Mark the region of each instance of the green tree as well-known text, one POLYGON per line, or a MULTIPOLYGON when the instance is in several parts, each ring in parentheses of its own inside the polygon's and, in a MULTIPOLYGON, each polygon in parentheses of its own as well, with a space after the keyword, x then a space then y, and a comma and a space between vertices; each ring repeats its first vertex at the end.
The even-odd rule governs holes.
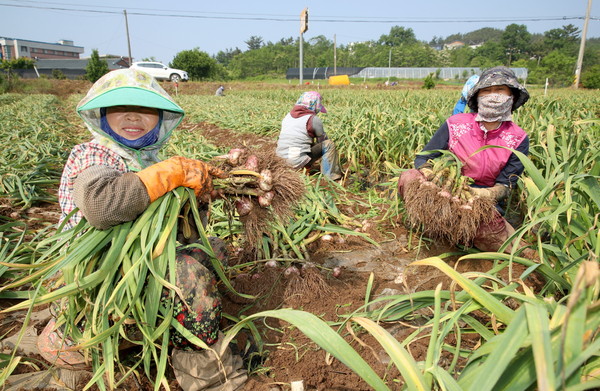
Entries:
POLYGON ((582 72, 581 81, 583 87, 593 89, 600 89, 600 65, 595 65, 586 70, 582 72))
POLYGON ((574 72, 576 61, 576 57, 567 55, 557 50, 555 50, 542 59, 540 66, 530 72, 529 79, 532 83, 536 83, 540 84, 544 83, 546 78, 548 78, 550 84, 554 87, 559 87, 570 86, 574 80, 574 72))
POLYGON ((504 30, 489 27, 485 27, 480 29, 469 32, 463 35, 462 40, 464 42, 467 44, 472 45, 482 44, 486 42, 500 42, 504 30))
POLYGON ((305 46, 305 57, 304 64, 308 67, 325 67, 333 65, 333 42, 329 40, 323 35, 319 35, 310 39, 305 46))
POLYGON ((224 70, 221 66, 217 64, 216 60, 212 58, 205 52, 204 52, 197 47, 191 50, 185 50, 177 53, 169 66, 175 68, 185 70, 192 80, 202 80, 219 79, 225 76, 224 70))
POLYGON ((433 89, 435 86, 434 77, 434 73, 430 73, 424 80, 424 83, 422 87, 424 89, 433 89))
POLYGON ((292 37, 288 37, 290 38, 283 38, 277 43, 283 46, 289 46, 294 45, 296 44, 296 40, 292 37))
POLYGON ((399 46, 403 44, 413 44, 417 43, 417 40, 413 30, 410 28, 406 28, 399 26, 394 26, 390 29, 390 33, 386 35, 381 35, 378 42, 380 45, 391 46, 399 46))
POLYGON ((233 58, 234 57, 243 52, 238 48, 237 47, 234 49, 227 49, 224 51, 219 51, 214 57, 217 62, 222 65, 226 67, 227 67, 233 58))
POLYGON ((97 49, 93 49, 90 59, 86 65, 86 69, 85 78, 91 82, 94 83, 104 75, 110 71, 106 62, 100 59, 97 49))
POLYGON ((232 60, 228 68, 233 78, 244 78, 273 75, 281 76, 286 73, 287 68, 297 66, 296 60, 297 58, 297 47, 270 43, 258 49, 247 51, 236 56, 232 60))
POLYGON ((526 25, 511 24, 506 27, 501 39, 501 43, 508 57, 507 65, 510 66, 511 62, 520 58, 528 53, 530 43, 531 35, 527 30, 526 25))
POLYGON ((0 73, 0 92, 9 91, 13 88, 15 84, 15 80, 18 80, 18 75, 14 71, 18 69, 31 69, 34 67, 35 61, 32 59, 24 57, 19 58, 14 58, 10 60, 0 60, 0 67, 6 74, 6 81, 5 81, 1 72, 0 73))
POLYGON ((595 38, 587 40, 583 58, 583 69, 599 64, 600 64, 600 38, 595 38))
POLYGON ((530 42, 529 53, 531 58, 535 58, 537 66, 540 62, 543 57, 549 53, 548 48, 545 42, 545 38, 543 34, 532 34, 530 42))
POLYGON ((375 54, 376 43, 372 41, 368 41, 366 42, 360 42, 354 43, 343 48, 341 51, 346 51, 345 62, 340 64, 341 66, 350 67, 374 66, 372 60, 375 54))
POLYGON ((446 43, 450 43, 456 41, 460 41, 465 43, 469 45, 475 45, 482 44, 488 42, 500 42, 502 35, 504 31, 500 29, 486 27, 463 34, 459 33, 450 35, 441 41, 442 44, 446 43))
MULTIPOLYGON (((459 40, 469 44, 481 45, 476 48, 464 47, 450 51, 446 50, 436 51, 416 39, 412 29, 396 26, 391 28, 389 34, 382 35, 379 40, 359 42, 337 48, 337 67, 354 67, 367 66, 388 67, 391 52, 391 65, 406 67, 433 67, 454 66, 486 68, 501 64, 511 65, 515 62, 521 66, 525 64, 531 73, 538 67, 542 67, 538 75, 554 73, 556 82, 560 82, 573 69, 564 72, 550 64, 542 65, 542 59, 555 49, 567 57, 574 57, 571 48, 579 31, 571 25, 541 34, 530 34, 524 25, 511 24, 504 30, 492 28, 483 28, 463 34, 450 35, 445 40, 440 37, 434 37, 430 44, 459 40)), ((264 44, 261 36, 251 36, 246 42, 248 50, 241 52, 238 48, 219 52, 214 58, 220 65, 224 65, 233 77, 242 78, 281 75, 289 68, 298 66, 298 39, 291 37, 264 44)), ((304 42, 304 67, 333 67, 333 43, 324 36, 317 36, 304 42)), ((600 39, 592 38, 586 42, 586 48, 583 64, 584 71, 600 62, 600 39)), ((562 65, 564 57, 553 54, 552 58, 558 59, 562 65)))
POLYGON ((8 72, 12 72, 16 69, 33 69, 35 62, 33 59, 25 57, 19 57, 21 58, 16 58, 9 60, 0 60, 0 68, 8 72))
MULTIPOLYGON (((392 58, 391 65, 398 67, 429 67, 442 66, 441 62, 436 50, 426 45, 419 43, 409 45, 403 45, 399 47, 392 47, 392 58)), ((386 62, 382 65, 387 66, 388 57, 386 56, 384 60, 386 62)), ((388 50, 384 50, 385 54, 387 54, 388 50)), ((384 49, 388 49, 386 46, 384 49)))
POLYGON ((504 49, 502 45, 498 42, 492 41, 488 41, 481 46, 474 49, 470 62, 467 66, 476 67, 487 68, 496 65, 504 63, 505 55, 504 49))
POLYGON ((251 36, 245 43, 247 44, 248 48, 248 50, 253 50, 260 49, 263 45, 263 38, 259 36, 251 36))
POLYGON ((568 24, 559 29, 553 29, 549 30, 544 33, 544 44, 549 52, 553 50, 560 50, 569 55, 576 55, 578 50, 578 44, 580 36, 580 30, 572 24, 568 24))
POLYGON ((443 45, 444 41, 445 40, 441 37, 442 36, 438 37, 434 35, 433 37, 428 44, 432 47, 441 49, 443 45))
POLYGON ((475 50, 467 46, 463 46, 449 51, 449 56, 452 66, 459 67, 466 67, 470 66, 471 61, 475 54, 475 50))

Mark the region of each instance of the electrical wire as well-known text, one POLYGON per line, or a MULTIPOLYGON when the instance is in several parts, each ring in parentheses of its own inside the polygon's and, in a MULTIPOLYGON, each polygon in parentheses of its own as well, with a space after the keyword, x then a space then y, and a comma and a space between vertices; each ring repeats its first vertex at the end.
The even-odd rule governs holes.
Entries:
MULTIPOLYGON (((324 17, 311 16, 312 21, 332 23, 480 23, 485 22, 489 23, 502 22, 524 22, 582 20, 583 16, 526 17, 496 18, 482 18, 472 19, 462 18, 458 20, 439 18, 406 18, 398 19, 379 17, 371 17, 367 18, 361 17, 324 17)), ((243 20, 266 21, 285 22, 298 21, 298 16, 259 14, 249 14, 209 12, 181 11, 135 8, 131 8, 126 11, 128 15, 160 17, 229 20, 243 20), (235 16, 237 15, 256 15, 254 16, 235 16), (178 14, 172 12, 180 12, 186 14, 178 14), (153 11, 161 13, 152 13, 147 11, 153 11), (144 12, 132 10, 143 10, 144 12)), ((19 0, 19 4, 10 4, 0 3, 0 6, 23 8, 89 13, 112 14, 122 14, 122 10, 116 11, 92 9, 67 8, 63 6, 84 7, 79 5, 67 3, 35 2, 24 0, 19 0), (24 5, 23 3, 44 4, 52 4, 57 6, 24 5)), ((98 8, 119 8, 108 6, 94 6, 98 8)), ((592 21, 600 18, 591 17, 592 21)))

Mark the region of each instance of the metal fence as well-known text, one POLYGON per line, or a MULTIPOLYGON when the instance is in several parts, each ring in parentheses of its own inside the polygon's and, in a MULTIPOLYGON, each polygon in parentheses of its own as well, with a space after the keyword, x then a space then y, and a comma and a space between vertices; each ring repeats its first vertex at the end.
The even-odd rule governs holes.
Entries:
MULTIPOLYGON (((338 75, 348 75, 350 76, 355 75, 361 71, 364 67, 319 67, 317 68, 303 68, 303 78, 308 80, 313 79, 326 79, 331 76, 338 75)), ((288 68, 286 75, 286 79, 299 79, 300 73, 298 68, 288 68)))
MULTIPOLYGON (((348 76, 368 79, 373 78, 382 78, 395 77, 401 79, 423 79, 430 74, 437 74, 439 71, 439 78, 444 79, 465 79, 474 74, 481 74, 482 69, 477 67, 450 67, 442 68, 426 67, 420 68, 398 67, 368 67, 355 74, 348 76)), ((527 68, 511 68, 519 79, 526 80, 528 73, 527 68)))
MULTIPOLYGON (((351 77, 367 79, 376 78, 388 78, 393 77, 401 79, 423 79, 432 73, 435 75, 439 72, 438 77, 442 79, 466 79, 474 74, 481 74, 482 69, 478 67, 440 67, 442 68, 428 67, 414 68, 406 67, 337 67, 335 74, 339 75, 346 74, 351 77)), ((324 79, 334 75, 334 67, 321 67, 319 68, 303 68, 303 79, 309 80, 324 79)), ((528 75, 528 68, 509 68, 514 71, 517 77, 522 80, 526 80, 528 75)), ((288 68, 286 75, 286 79, 299 79, 299 68, 288 68)))

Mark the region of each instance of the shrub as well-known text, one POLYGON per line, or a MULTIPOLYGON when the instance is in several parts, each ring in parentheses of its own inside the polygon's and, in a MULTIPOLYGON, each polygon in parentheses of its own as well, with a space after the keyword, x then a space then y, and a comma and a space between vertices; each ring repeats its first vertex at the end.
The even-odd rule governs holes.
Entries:
POLYGON ((93 48, 92 52, 91 57, 86 67, 86 79, 94 83, 99 79, 105 74, 109 72, 109 69, 107 63, 99 58, 98 50, 93 48))
POLYGON ((52 83, 48 75, 40 75, 40 78, 36 79, 23 80, 19 88, 22 93, 31 94, 52 94, 54 91, 54 83, 52 83))
POLYGON ((0 70, 4 70, 4 75, 3 75, 6 79, 4 87, 6 91, 16 92, 19 87, 19 77, 15 70, 20 69, 32 69, 34 65, 34 60, 24 57, 8 60, 0 60, 0 70))
POLYGON ((582 73, 581 82, 583 87, 593 89, 600 89, 600 65, 594 65, 582 73))
POLYGON ((64 73, 61 70, 57 69, 53 69, 51 75, 52 73, 52 78, 60 80, 62 80, 66 79, 66 77, 64 73))
POLYGON ((434 77, 434 73, 430 73, 424 80, 424 84, 422 87, 422 88, 427 89, 431 89, 435 87, 434 77))
POLYGON ((4 75, 1 71, 0 74, 0 94, 5 93, 8 91, 8 84, 4 75))

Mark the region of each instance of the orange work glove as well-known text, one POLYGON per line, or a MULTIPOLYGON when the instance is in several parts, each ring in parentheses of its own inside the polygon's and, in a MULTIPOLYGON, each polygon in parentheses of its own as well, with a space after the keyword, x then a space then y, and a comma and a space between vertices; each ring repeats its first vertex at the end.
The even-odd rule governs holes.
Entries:
POLYGON ((213 188, 212 183, 213 177, 225 178, 226 174, 217 168, 198 160, 176 156, 150 166, 136 173, 144 184, 150 197, 150 202, 154 201, 169 191, 181 186, 192 188, 197 196, 209 195, 213 188))

